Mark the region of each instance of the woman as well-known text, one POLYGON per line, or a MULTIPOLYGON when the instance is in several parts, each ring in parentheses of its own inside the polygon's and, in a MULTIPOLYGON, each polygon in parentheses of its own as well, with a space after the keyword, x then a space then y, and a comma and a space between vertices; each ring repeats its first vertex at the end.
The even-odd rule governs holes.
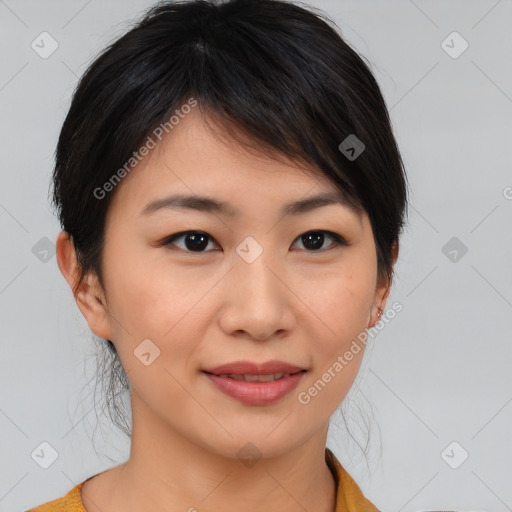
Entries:
POLYGON ((377 511, 326 445, 329 419, 347 394, 357 374, 364 352, 365 333, 381 319, 390 289, 406 207, 406 178, 380 89, 366 64, 343 40, 331 21, 310 9, 279 0, 235 0, 219 3, 194 0, 159 4, 95 60, 80 80, 60 135, 53 178, 54 198, 62 228, 57 240, 57 261, 92 332, 104 340, 117 359, 129 386, 132 414, 131 449, 127 462, 86 479, 61 497, 31 511, 226 511, 377 511))

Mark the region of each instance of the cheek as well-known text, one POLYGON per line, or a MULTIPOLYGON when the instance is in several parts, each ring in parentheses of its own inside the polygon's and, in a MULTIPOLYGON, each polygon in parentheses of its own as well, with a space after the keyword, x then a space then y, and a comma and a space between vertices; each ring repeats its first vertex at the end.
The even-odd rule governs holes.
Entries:
POLYGON ((195 287, 187 283, 188 277, 186 272, 182 272, 180 268, 169 263, 162 257, 164 249, 149 247, 139 242, 131 244, 126 238, 119 236, 116 240, 112 239, 104 254, 104 261, 106 284, 111 302, 115 307, 114 314, 118 314, 120 319, 125 318, 128 323, 135 325, 146 325, 155 335, 162 336, 181 317, 192 307, 195 294, 195 287), (153 258, 158 252, 159 258, 153 258))
POLYGON ((310 337, 315 340, 313 353, 314 371, 301 388, 303 400, 302 404, 308 403, 310 411, 321 414, 323 406, 332 413, 345 397, 355 379, 361 363, 365 347, 365 332, 368 327, 369 317, 375 289, 376 264, 370 252, 355 254, 323 277, 315 276, 311 280, 316 286, 306 295, 309 308, 320 321, 310 323, 315 326, 315 332, 310 332, 310 337))
POLYGON ((120 241, 111 244, 104 254, 105 277, 113 328, 120 353, 124 353, 127 366, 130 368, 134 349, 145 339, 150 339, 160 351, 158 361, 174 365, 177 360, 182 362, 193 349, 193 339, 200 339, 197 331, 199 323, 193 321, 196 315, 195 306, 205 293, 203 289, 209 283, 200 281, 190 283, 190 274, 175 266, 147 262, 148 252, 120 241), (172 345, 172 351, 168 348, 172 345))
POLYGON ((371 265, 365 264, 362 257, 349 259, 336 269, 330 269, 328 273, 311 276, 308 283, 304 283, 305 288, 301 292, 312 312, 325 324, 324 329, 328 335, 326 339, 339 344, 340 340, 358 334, 360 330, 367 327, 375 290, 375 281, 376 277, 375 270, 371 265))
POLYGON ((311 417, 327 417, 334 413, 349 391, 356 377, 363 358, 365 345, 360 333, 364 333, 368 325, 368 313, 372 300, 372 283, 368 280, 363 280, 352 274, 327 279, 319 284, 316 293, 310 295, 308 303, 311 310, 320 321, 312 322, 315 327, 309 334, 310 339, 315 340, 310 348, 312 357, 313 370, 297 391, 297 402, 304 406, 303 413, 311 417))

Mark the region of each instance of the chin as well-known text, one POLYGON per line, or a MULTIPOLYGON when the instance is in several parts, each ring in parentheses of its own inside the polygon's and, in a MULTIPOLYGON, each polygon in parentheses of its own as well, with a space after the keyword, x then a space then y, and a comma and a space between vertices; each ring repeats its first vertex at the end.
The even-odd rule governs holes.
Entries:
POLYGON ((274 422, 273 429, 256 429, 253 425, 247 425, 247 430, 239 426, 236 433, 229 431, 234 435, 231 438, 226 432, 220 433, 213 439, 210 432, 206 439, 203 439, 202 446, 210 452, 223 457, 231 459, 237 459, 244 463, 250 467, 252 460, 265 459, 269 459, 280 456, 299 447, 307 441, 307 437, 293 438, 290 432, 285 429, 279 431, 280 427, 275 428, 280 422, 274 422))

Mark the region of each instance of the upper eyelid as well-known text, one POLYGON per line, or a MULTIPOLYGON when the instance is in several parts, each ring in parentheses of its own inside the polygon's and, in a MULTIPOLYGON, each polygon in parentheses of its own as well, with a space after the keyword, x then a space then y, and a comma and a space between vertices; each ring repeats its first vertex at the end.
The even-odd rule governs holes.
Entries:
MULTIPOLYGON (((214 237, 205 231, 199 230, 187 230, 175 233, 164 238, 159 245, 169 245, 178 239, 190 233, 201 233, 205 235, 218 246, 220 245, 214 237)), ((304 235, 316 231, 327 234, 327 236, 332 238, 334 240, 334 244, 343 245, 350 245, 344 236, 340 234, 330 230, 324 229, 312 229, 305 231, 299 235, 294 239, 294 242, 304 235)), ((209 252, 207 251, 190 251, 186 250, 185 252, 195 253, 199 254, 203 252, 209 252)), ((309 251, 312 252, 323 252, 321 251, 309 251)))

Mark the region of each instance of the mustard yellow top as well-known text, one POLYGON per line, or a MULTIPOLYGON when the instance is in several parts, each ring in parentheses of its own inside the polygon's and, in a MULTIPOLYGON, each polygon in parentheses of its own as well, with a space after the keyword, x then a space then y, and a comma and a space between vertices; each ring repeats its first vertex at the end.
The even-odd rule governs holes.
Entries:
MULTIPOLYGON (((379 512, 377 508, 364 497, 356 483, 341 465, 330 449, 326 447, 325 452, 325 460, 335 479, 337 492, 336 495, 336 505, 335 512, 379 512)), ((85 480, 73 488, 64 496, 31 509, 26 512, 87 512, 81 500, 81 488, 85 480)))

